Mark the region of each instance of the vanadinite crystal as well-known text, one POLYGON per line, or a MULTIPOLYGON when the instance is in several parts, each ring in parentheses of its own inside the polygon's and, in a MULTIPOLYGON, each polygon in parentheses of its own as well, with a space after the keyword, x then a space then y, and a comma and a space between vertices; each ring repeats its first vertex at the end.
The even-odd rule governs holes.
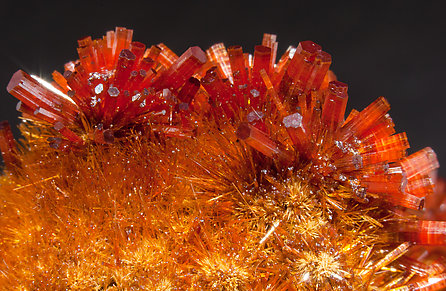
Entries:
POLYGON ((261 45, 255 46, 253 55, 244 52, 241 46, 214 45, 204 52, 198 47, 191 47, 179 57, 163 44, 149 46, 132 40, 133 30, 117 28, 99 39, 85 38, 78 41, 79 60, 65 64, 65 73, 54 72, 52 84, 21 71, 16 71, 6 89, 20 101, 17 107, 26 122, 20 126, 25 140, 18 147, 7 122, 0 123, 0 144, 6 171, 0 190, 3 211, 0 217, 1 278, 8 284, 21 288, 99 289, 118 288, 217 290, 439 290, 446 287, 446 224, 443 213, 444 191, 434 186, 435 172, 439 165, 433 150, 429 147, 407 156, 409 144, 405 133, 395 133, 389 102, 381 96, 361 111, 353 110, 346 116, 348 85, 338 80, 329 68, 333 58, 313 41, 304 41, 290 48, 276 62, 278 45, 275 35, 265 33, 261 45))
POLYGON ((111 31, 101 39, 93 40, 89 37, 79 40, 79 60, 66 64, 63 75, 56 71, 53 73, 54 81, 53 85, 59 92, 55 93, 36 77, 32 77, 22 71, 16 72, 8 85, 7 90, 21 101, 18 110, 22 112, 24 118, 50 124, 68 141, 77 145, 89 140, 96 142, 109 142, 113 137, 113 133, 131 125, 144 123, 156 119, 162 130, 182 123, 179 112, 188 110, 189 103, 199 87, 195 86, 182 86, 186 83, 194 81, 189 80, 206 63, 206 55, 199 47, 192 47, 179 57, 162 44, 148 49, 141 42, 132 42, 132 30, 117 28, 115 32, 111 31))

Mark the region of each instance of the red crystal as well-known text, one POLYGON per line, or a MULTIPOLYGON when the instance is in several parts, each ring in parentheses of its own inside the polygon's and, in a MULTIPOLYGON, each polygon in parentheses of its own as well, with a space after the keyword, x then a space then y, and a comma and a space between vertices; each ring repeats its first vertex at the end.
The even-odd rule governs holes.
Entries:
POLYGON ((133 52, 127 49, 125 49, 120 52, 118 59, 115 75, 112 84, 119 89, 123 89, 130 76, 130 74, 135 64, 139 63, 139 59, 136 58, 135 54, 131 53, 133 52))
POLYGON ((259 45, 255 47, 254 54, 254 59, 252 69, 252 77, 254 78, 256 74, 259 75, 259 73, 262 69, 265 70, 268 74, 270 71, 270 66, 271 62, 272 54, 271 48, 261 45, 259 45))
POLYGON ((348 86, 342 82, 334 81, 329 84, 328 94, 326 95, 322 111, 322 121, 325 125, 329 131, 335 131, 343 123, 348 97, 347 92, 348 86))
POLYGON ((209 60, 212 61, 214 66, 217 65, 220 71, 220 72, 224 79, 228 79, 231 83, 233 82, 231 64, 230 66, 229 56, 224 44, 223 43, 219 43, 211 46, 206 52, 209 60))
POLYGON ((139 61, 143 59, 146 49, 146 45, 140 42, 134 41, 130 44, 130 51, 135 55, 135 59, 138 60, 139 60, 138 62, 139 64, 139 61))
POLYGON ((9 124, 7 121, 2 121, 0 124, 0 149, 3 159, 5 166, 10 169, 15 165, 18 165, 18 161, 17 154, 18 154, 17 147, 14 137, 9 124))
POLYGON ((353 135, 359 136, 363 136, 372 127, 377 123, 377 121, 384 117, 386 113, 390 110, 390 106, 388 102, 384 97, 380 97, 371 104, 348 122, 343 127, 343 140, 349 140, 353 135))
POLYGON ((257 150, 269 157, 276 158, 274 157, 289 159, 289 158, 283 149, 268 137, 268 135, 263 132, 255 127, 247 123, 242 123, 237 130, 237 137, 244 141, 257 150))
POLYGON ((232 46, 228 48, 228 53, 231 66, 233 75, 234 86, 237 88, 242 88, 248 84, 247 69, 245 66, 245 62, 243 54, 243 51, 241 46, 232 46))
POLYGON ((145 58, 149 58, 155 61, 157 60, 160 55, 162 50, 161 47, 153 45, 150 49, 146 50, 145 54, 144 55, 145 58))
POLYGON ((213 67, 208 70, 203 78, 202 77, 201 83, 204 88, 208 93, 212 102, 216 108, 216 114, 223 114, 231 118, 234 116, 234 112, 233 103, 231 99, 231 88, 227 86, 223 81, 218 75, 217 67, 213 67))
POLYGON ((446 221, 420 221, 416 223, 411 223, 405 224, 400 227, 400 231, 402 234, 404 239, 412 241, 422 245, 442 245, 446 244, 446 221))
MULTIPOLYGON (((323 51, 319 51, 317 55, 315 61, 314 67, 310 77, 308 81, 308 83, 305 87, 311 90, 316 90, 320 89, 323 83, 327 76, 329 68, 331 64, 332 60, 331 55, 323 51)), ((329 81, 328 78, 327 81, 329 81)))
POLYGON ((197 78, 191 77, 184 85, 179 92, 177 98, 182 102, 186 104, 190 104, 195 95, 199 89, 200 87, 200 82, 197 78))
POLYGON ((132 38, 133 34, 133 30, 131 30, 121 27, 117 27, 115 32, 108 32, 107 35, 107 47, 112 48, 111 51, 111 58, 113 61, 112 63, 114 67, 118 61, 119 56, 120 52, 124 49, 128 49, 130 45, 132 38))
POLYGON ((279 86, 279 92, 282 94, 287 95, 296 87, 301 90, 305 89, 307 82, 311 75, 313 64, 317 54, 321 51, 321 47, 315 43, 311 41, 302 41, 298 46, 288 66, 279 86))
POLYGON ((83 144, 83 142, 82 138, 81 138, 72 131, 65 126, 62 122, 58 121, 54 124, 54 129, 55 129, 60 133, 66 138, 70 141, 76 144, 83 144))
POLYGON ((33 110, 37 110, 41 108, 45 110, 43 114, 55 122, 58 120, 64 121, 68 123, 72 123, 76 121, 78 113, 77 106, 66 99, 48 89, 41 83, 23 71, 19 70, 12 77, 7 87, 8 92, 9 92, 33 110))
POLYGON ((269 34, 265 33, 263 36, 262 43, 262 45, 271 49, 271 53, 269 69, 269 70, 266 71, 270 71, 274 70, 274 66, 276 62, 277 53, 278 43, 276 40, 277 38, 277 36, 273 34, 269 34))
POLYGON ((154 86, 160 88, 168 88, 172 91, 175 91, 179 89, 181 85, 193 75, 206 61, 206 56, 204 52, 198 47, 191 47, 172 64, 169 69, 165 72, 163 77, 159 83, 155 83, 154 86))

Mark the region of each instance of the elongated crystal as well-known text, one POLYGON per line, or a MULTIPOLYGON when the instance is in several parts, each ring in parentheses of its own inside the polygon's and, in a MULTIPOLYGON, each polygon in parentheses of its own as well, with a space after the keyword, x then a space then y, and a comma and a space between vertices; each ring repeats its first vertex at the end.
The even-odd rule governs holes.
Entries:
POLYGON ((79 46, 77 50, 78 51, 79 59, 80 62, 86 70, 90 72, 96 70, 97 68, 97 60, 92 46, 93 44, 92 40, 90 36, 89 36, 79 40, 78 41, 79 46))
POLYGON ((401 226, 400 231, 404 238, 422 245, 444 245, 446 242, 446 221, 429 221, 420 221, 416 223, 407 223, 401 226))
POLYGON ((288 115, 288 113, 279 96, 268 75, 263 69, 261 72, 260 70, 260 74, 264 82, 267 89, 267 91, 269 95, 276 107, 279 112, 279 114, 282 119, 286 116, 288 115))
POLYGON ((321 51, 321 47, 317 44, 311 41, 304 41, 300 42, 293 57, 290 62, 283 76, 279 86, 279 94, 287 95, 289 91, 295 87, 302 88, 306 82, 310 77, 313 67, 313 63, 315 59, 317 54, 321 51))
POLYGON ((68 128, 61 122, 60 123, 59 121, 54 124, 54 128, 66 138, 70 141, 76 144, 82 145, 84 142, 81 137, 80 137, 68 128))
POLYGON ((302 116, 296 112, 283 118, 282 122, 286 129, 290 138, 293 143, 299 150, 302 154, 306 154, 308 149, 309 138, 307 134, 306 130, 302 121, 302 116))
POLYGON ((316 56, 314 64, 314 67, 309 78, 308 82, 305 87, 310 90, 318 90, 322 85, 326 77, 330 67, 332 60, 331 55, 323 51, 320 51, 316 56))
POLYGON ((133 34, 133 30, 127 29, 123 27, 116 27, 112 47, 113 63, 115 66, 117 62, 120 54, 123 49, 129 49, 133 34))
POLYGON ((274 69, 274 66, 276 62, 277 53, 278 43, 276 40, 277 40, 277 36, 278 35, 265 33, 263 36, 262 43, 262 45, 270 48, 271 50, 270 66, 269 70, 271 73, 274 69))
MULTIPOLYGON (((155 61, 156 61, 161 53, 162 49, 159 47, 155 45, 154 45, 149 48, 151 49, 147 49, 144 55, 145 58, 149 58, 155 61)), ((178 56, 176 56, 175 61, 177 57, 178 56)))
POLYGON ((32 77, 19 69, 12 77, 7 87, 7 91, 21 101, 34 110, 42 108, 68 122, 74 122, 76 119, 78 111, 75 105, 49 89, 32 77))
POLYGON ((225 46, 223 43, 218 43, 213 45, 206 51, 208 58, 212 61, 217 65, 221 72, 223 77, 227 79, 232 83, 233 82, 233 78, 231 66, 229 59, 229 56, 225 46))
POLYGON ((178 100, 179 100, 184 103, 190 104, 195 95, 199 89, 200 87, 200 82, 198 79, 191 77, 184 85, 181 89, 177 96, 178 100))
POLYGON ((260 70, 264 69, 269 74, 271 58, 272 51, 271 53, 271 48, 264 46, 256 46, 254 52, 254 60, 252 69, 253 75, 255 74, 259 74, 260 70))
POLYGON ((412 178, 416 175, 425 175, 438 168, 439 164, 435 152, 429 147, 427 147, 413 154, 408 157, 403 159, 401 162, 402 167, 408 179, 412 178))
MULTIPOLYGON (((75 72, 69 71, 65 71, 64 76, 71 90, 68 94, 85 112, 88 112, 88 102, 89 104, 88 98, 93 95, 91 88, 84 85, 87 81, 81 73, 77 70, 73 71, 75 72)), ((81 68, 79 66, 75 68, 81 68)))
POLYGON ((136 64, 139 64, 140 60, 142 60, 145 52, 146 50, 146 45, 140 42, 134 41, 132 42, 131 42, 129 50, 135 55, 136 64))
POLYGON ((399 259, 399 263, 404 265, 405 268, 409 271, 417 274, 421 276, 431 275, 435 275, 435 273, 430 273, 429 270, 429 266, 426 264, 421 262, 415 258, 410 257, 406 255, 404 255, 399 259))
POLYGON ((174 91, 178 90, 198 69, 202 67, 202 65, 207 61, 206 54, 198 47, 191 47, 176 60, 165 73, 163 77, 163 80, 160 84, 154 85, 161 89, 164 88, 168 88, 174 91))
POLYGON ((354 136, 361 136, 377 123, 377 121, 384 116, 390 110, 390 106, 387 100, 383 97, 380 97, 368 106, 362 111, 354 117, 346 124, 343 127, 343 140, 347 140, 354 136))
POLYGON ((16 110, 22 113, 23 118, 25 119, 38 121, 43 122, 41 121, 46 122, 52 124, 56 121, 62 121, 62 120, 59 115, 56 115, 41 108, 33 109, 25 104, 23 102, 19 101, 16 106, 16 110))
POLYGON ((348 87, 345 83, 343 83, 336 81, 332 81, 334 82, 330 82, 327 95, 326 94, 325 100, 322 111, 322 121, 326 127, 328 131, 333 132, 343 123, 348 97, 347 91, 348 87))
POLYGON ((353 109, 349 114, 342 125, 342 126, 346 126, 345 125, 350 123, 353 118, 357 118, 356 117, 359 113, 359 111, 355 109, 353 109))
MULTIPOLYGON (((156 46, 157 47, 162 50, 160 51, 158 56, 156 59, 157 60, 165 67, 169 67, 173 65, 178 59, 179 57, 163 43, 161 43, 156 46)), ((155 60, 151 55, 147 56, 150 57, 155 60)), ((154 49, 155 54, 156 53, 156 49, 154 49)))
POLYGON ((93 51, 95 58, 96 62, 97 62, 96 66, 98 70, 106 67, 107 65, 105 57, 106 52, 108 49, 106 46, 106 41, 105 43, 104 39, 97 39, 93 41, 93 51))
POLYGON ((366 144, 364 149, 366 152, 361 154, 363 161, 364 165, 369 165, 384 162, 388 163, 397 161, 404 157, 406 153, 405 151, 409 148, 407 137, 405 133, 401 133, 376 140, 371 144, 367 145, 366 144))
POLYGON ((114 45, 116 34, 115 36, 115 31, 107 31, 106 35, 103 37, 103 41, 104 45, 103 48, 103 52, 106 70, 107 68, 108 70, 113 68, 115 63, 114 62, 115 58, 114 51, 114 45))
POLYGON ((382 192, 378 194, 380 198, 391 203, 391 204, 396 205, 402 206, 410 209, 419 210, 423 209, 424 205, 424 198, 415 196, 408 193, 399 194, 390 192, 388 193, 382 192))
POLYGON ((174 126, 164 125, 158 125, 153 128, 154 131, 164 134, 167 137, 172 137, 184 139, 187 138, 191 138, 194 134, 192 131, 187 129, 174 126))
POLYGON ((113 84, 115 88, 121 89, 123 88, 128 80, 137 60, 135 55, 131 51, 127 49, 124 49, 120 52, 117 64, 115 76, 113 80, 113 84))
MULTIPOLYGON (((395 151, 399 152, 400 151, 404 152, 405 150, 409 148, 409 145, 406 133, 404 132, 402 133, 401 133, 386 137, 377 140, 371 145, 372 151, 380 152, 389 151, 395 151)), ((399 155, 395 158, 400 158, 399 155)))
POLYGON ((272 56, 272 52, 270 47, 264 46, 256 46, 255 48, 252 68, 251 73, 251 86, 249 86, 249 104, 254 108, 258 108, 263 102, 266 89, 260 72, 263 71, 269 74, 270 70, 270 65, 272 56))
POLYGON ((380 175, 373 174, 368 176, 363 177, 363 184, 367 189, 368 192, 373 193, 383 193, 400 195, 404 195, 404 189, 407 183, 407 180, 403 174, 401 168, 393 168, 391 173, 387 172, 380 175))
POLYGON ((247 70, 244 59, 242 47, 240 46, 232 46, 227 49, 228 53, 232 71, 233 75, 234 85, 237 87, 243 86, 247 86, 248 82, 248 77, 247 70))
POLYGON ((234 109, 232 105, 233 104, 231 98, 232 94, 231 90, 221 79, 218 75, 218 71, 217 67, 213 67, 207 71, 205 76, 202 78, 201 83, 202 85, 210 95, 210 100, 215 108, 216 107, 219 114, 223 113, 227 116, 231 118, 234 116, 234 109))
POLYGON ((423 197, 431 194, 434 193, 434 188, 435 184, 431 177, 427 176, 413 176, 409 181, 407 184, 405 191, 416 196, 423 197))
POLYGON ((269 138, 267 134, 261 131, 248 123, 243 123, 239 125, 236 133, 238 138, 243 140, 251 146, 265 155, 269 157, 287 157, 286 153, 282 150, 280 148, 276 143, 269 138))
MULTIPOLYGON (((376 120, 376 124, 371 126, 369 129, 361 133, 361 134, 357 136, 362 139, 365 143, 369 143, 374 141, 375 140, 383 138, 391 135, 395 133, 395 124, 394 124, 392 119, 389 114, 385 114, 385 115, 381 117, 377 122, 376 120)), ((346 120, 346 122, 344 123, 346 123, 350 120, 346 120)))
POLYGON ((52 75, 54 82, 55 83, 57 84, 57 88, 62 92, 66 94, 70 91, 70 89, 66 80, 61 73, 57 71, 53 71, 52 75))
POLYGON ((289 46, 285 52, 281 57, 276 65, 275 65, 273 78, 272 78, 274 86, 278 87, 280 83, 293 56, 296 49, 295 47, 291 46, 289 46))

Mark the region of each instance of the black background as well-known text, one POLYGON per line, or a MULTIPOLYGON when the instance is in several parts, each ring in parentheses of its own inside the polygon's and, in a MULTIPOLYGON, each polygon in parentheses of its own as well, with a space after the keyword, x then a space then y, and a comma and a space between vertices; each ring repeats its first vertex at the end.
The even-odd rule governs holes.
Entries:
MULTIPOLYGON (((252 52, 255 45, 260 43, 264 32, 278 34, 280 56, 289 45, 296 45, 300 41, 309 39, 318 43, 333 56, 332 68, 340 80, 349 84, 349 100, 348 109, 362 109, 379 96, 385 96, 392 106, 390 113, 399 132, 406 131, 411 145, 410 153, 430 145, 437 153, 440 163, 446 165, 446 139, 444 127, 446 123, 445 79, 446 51, 446 21, 442 2, 368 2, 357 1, 352 3, 337 1, 328 2, 314 1, 267 2, 189 1, 174 2, 170 1, 113 2, 107 1, 65 1, 51 2, 37 1, 33 4, 17 1, 4 3, 0 7, 1 26, 0 37, 0 89, 5 88, 15 70, 21 69, 48 79, 54 69, 62 71, 64 62, 76 59, 77 39, 87 35, 96 38, 120 25, 134 30, 134 39, 149 45, 163 42, 179 55, 191 45, 198 45, 204 49, 217 42, 224 42, 227 46, 239 44, 247 51, 252 52)), ((15 110, 16 100, 3 89, 1 93, 0 119, 6 119, 11 122, 17 135, 18 114, 15 110)), ((446 166, 439 171, 446 178, 446 166)))

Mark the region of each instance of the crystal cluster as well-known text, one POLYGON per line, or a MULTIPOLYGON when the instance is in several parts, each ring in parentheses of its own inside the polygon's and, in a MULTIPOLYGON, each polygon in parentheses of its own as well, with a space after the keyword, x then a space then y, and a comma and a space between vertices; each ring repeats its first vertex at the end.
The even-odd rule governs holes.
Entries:
POLYGON ((3 211, 0 219, 1 279, 22 288, 101 289, 113 288, 245 290, 303 290, 350 289, 439 290, 446 287, 446 223, 439 205, 443 205, 444 193, 434 187, 434 174, 439 165, 433 150, 427 147, 407 157, 409 144, 405 133, 396 133, 387 100, 381 96, 362 111, 353 110, 346 116, 348 87, 329 70, 333 58, 313 41, 303 41, 287 50, 277 61, 277 36, 267 33, 251 55, 238 46, 213 45, 205 52, 197 47, 190 48, 179 57, 163 44, 148 46, 132 40, 132 29, 117 28, 100 39, 84 38, 78 41, 79 60, 65 64, 65 73, 54 72, 52 85, 21 70, 14 74, 6 89, 20 101, 17 107, 26 123, 20 126, 25 139, 19 149, 7 122, 0 123, 0 147, 7 172, 0 187, 3 211))
POLYGON ((6 90, 21 101, 17 106, 25 119, 51 124, 69 144, 80 145, 89 140, 101 143, 112 142, 116 132, 131 125, 153 122, 156 129, 176 133, 175 126, 182 123, 184 131, 187 131, 187 112, 192 99, 199 88, 199 81, 192 76, 206 63, 206 55, 199 47, 192 47, 179 57, 163 44, 154 45, 147 49, 144 44, 132 40, 133 30, 118 28, 114 32, 110 31, 101 39, 93 40, 89 36, 78 41, 79 60, 65 64, 65 73, 53 72, 55 92, 38 79, 22 71, 15 72, 6 90))
POLYGON ((242 109, 246 115, 237 132, 238 137, 266 156, 274 158, 293 159, 287 151, 291 147, 299 154, 296 159, 287 164, 311 163, 314 176, 321 179, 329 177, 351 188, 357 195, 359 199, 364 199, 367 192, 373 194, 393 204, 413 209, 423 208, 423 197, 433 192, 434 184, 429 174, 439 166, 433 149, 426 148, 406 158, 406 151, 409 147, 406 133, 395 134, 394 124, 388 113, 390 106, 386 99, 381 97, 359 113, 355 110, 344 120, 348 97, 346 84, 333 79, 334 77, 329 71, 331 56, 322 50, 320 46, 310 41, 301 42, 296 48, 290 47, 275 66, 276 47, 275 36, 265 35, 261 46, 256 46, 253 57, 243 53, 240 47, 232 47, 226 50, 222 44, 215 45, 209 49, 208 54, 217 65, 206 72, 202 84, 208 93, 212 104, 217 104, 212 110, 219 116, 225 115, 231 119, 242 109), (278 113, 275 128, 267 129, 266 122, 271 122, 270 103, 273 103, 278 113), (281 128, 286 129, 286 135, 272 138, 270 133, 279 133, 281 128))

